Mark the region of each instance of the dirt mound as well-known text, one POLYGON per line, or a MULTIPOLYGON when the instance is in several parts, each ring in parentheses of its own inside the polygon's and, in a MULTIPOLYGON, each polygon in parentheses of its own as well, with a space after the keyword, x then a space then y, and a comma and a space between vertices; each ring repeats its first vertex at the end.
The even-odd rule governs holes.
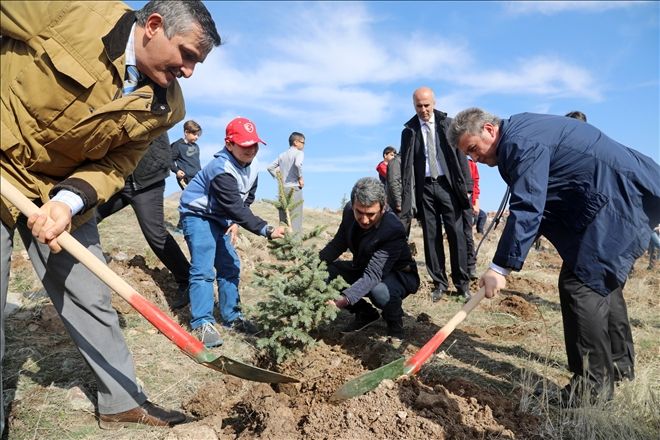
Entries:
MULTIPOLYGON (((177 285, 173 277, 166 268, 150 267, 143 256, 133 256, 130 260, 126 255, 121 252, 116 251, 106 255, 106 260, 109 260, 108 266, 141 295, 161 309, 165 311, 169 310, 169 305, 175 300, 176 296, 177 285)), ((112 295, 112 305, 118 312, 125 315, 127 314, 138 313, 125 301, 118 295, 112 295)))
POLYGON ((492 397, 486 402, 480 401, 486 393, 477 387, 470 388, 464 383, 454 384, 453 391, 444 385, 427 386, 414 377, 404 377, 396 382, 384 380, 377 389, 364 395, 336 404, 329 402, 331 394, 349 379, 365 372, 358 361, 342 349, 320 343, 303 357, 283 366, 283 372, 301 377, 301 383, 286 388, 248 382, 226 376, 200 387, 200 391, 184 404, 184 408, 197 417, 197 421, 177 429, 193 430, 211 426, 221 438, 252 439, 356 439, 431 438, 438 439, 515 438, 512 430, 497 420, 491 406, 504 404, 492 397))
POLYGON ((511 295, 509 296, 504 296, 499 302, 496 307, 499 312, 511 314, 524 320, 530 320, 537 317, 539 313, 535 306, 529 303, 528 301, 521 297, 516 295, 511 295))

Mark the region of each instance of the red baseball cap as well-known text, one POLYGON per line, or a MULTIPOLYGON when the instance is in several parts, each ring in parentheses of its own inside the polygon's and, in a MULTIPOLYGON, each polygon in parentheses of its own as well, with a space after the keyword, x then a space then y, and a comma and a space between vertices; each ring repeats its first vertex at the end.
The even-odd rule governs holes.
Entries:
POLYGON ((249 147, 259 142, 266 145, 264 141, 260 139, 257 133, 255 124, 248 119, 241 117, 237 117, 228 124, 226 128, 226 136, 225 141, 232 142, 241 147, 249 147))

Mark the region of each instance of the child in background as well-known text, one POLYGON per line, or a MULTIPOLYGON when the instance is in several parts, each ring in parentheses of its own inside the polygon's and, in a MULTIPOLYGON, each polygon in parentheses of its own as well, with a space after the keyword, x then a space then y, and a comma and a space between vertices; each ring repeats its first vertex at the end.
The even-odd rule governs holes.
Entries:
POLYGON ((387 177, 388 163, 395 157, 396 153, 396 149, 391 146, 387 146, 383 151, 382 156, 383 154, 383 160, 377 165, 376 169, 378 173, 380 181, 386 186, 387 181, 387 177))
POLYGON ((237 117, 226 126, 225 148, 215 155, 213 160, 195 176, 182 193, 179 209, 184 234, 191 256, 189 287, 191 311, 191 327, 199 339, 209 348, 219 346, 223 342, 215 325, 213 280, 217 277, 220 315, 225 328, 250 334, 257 332, 254 326, 241 315, 238 286, 240 275, 240 261, 234 246, 240 226, 255 234, 271 239, 283 237, 287 229, 283 226, 273 227, 250 210, 250 206, 254 200, 257 187, 257 170, 250 166, 258 151, 260 142, 266 144, 258 136, 255 125, 247 118, 237 117))

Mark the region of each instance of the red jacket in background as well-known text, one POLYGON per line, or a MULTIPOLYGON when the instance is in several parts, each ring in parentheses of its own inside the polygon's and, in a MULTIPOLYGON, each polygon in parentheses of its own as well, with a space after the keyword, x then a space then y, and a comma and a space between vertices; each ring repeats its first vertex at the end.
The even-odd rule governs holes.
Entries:
POLYGON ((479 174, 477 166, 475 162, 468 158, 468 163, 470 170, 471 175, 473 182, 472 195, 471 202, 474 207, 475 201, 479 199, 480 192, 479 185, 479 174))

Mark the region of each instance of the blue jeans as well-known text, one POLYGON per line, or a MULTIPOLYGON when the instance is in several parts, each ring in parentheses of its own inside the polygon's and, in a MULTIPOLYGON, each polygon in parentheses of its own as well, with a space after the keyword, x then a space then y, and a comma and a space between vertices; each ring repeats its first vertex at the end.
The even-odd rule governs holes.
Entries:
POLYGON ((240 300, 238 288, 240 276, 240 261, 235 249, 231 243, 229 236, 225 234, 226 229, 215 221, 193 215, 184 215, 181 220, 184 234, 191 256, 191 261, 189 283, 189 291, 191 310, 191 328, 196 329, 206 322, 215 323, 215 319, 213 315, 214 305, 214 278, 218 283, 219 309, 223 324, 227 325, 241 316, 239 304, 240 300))

